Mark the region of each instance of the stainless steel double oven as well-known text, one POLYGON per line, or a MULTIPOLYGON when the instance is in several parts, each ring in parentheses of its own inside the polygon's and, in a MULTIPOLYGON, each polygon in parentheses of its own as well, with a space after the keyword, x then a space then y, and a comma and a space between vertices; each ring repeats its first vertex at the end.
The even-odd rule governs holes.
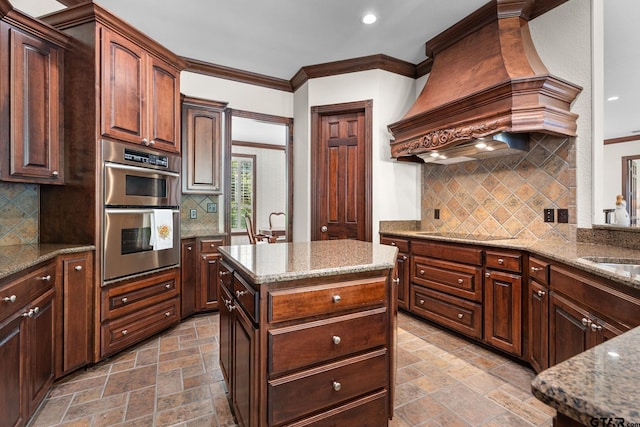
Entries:
POLYGON ((179 209, 181 192, 180 179, 180 167, 181 161, 179 156, 145 147, 139 147, 103 139, 102 143, 103 163, 103 245, 102 268, 104 282, 179 264, 180 254, 180 213, 179 209), (161 212, 171 212, 172 221, 169 225, 173 237, 172 244, 165 244, 163 249, 157 250, 150 244, 152 216, 161 212))

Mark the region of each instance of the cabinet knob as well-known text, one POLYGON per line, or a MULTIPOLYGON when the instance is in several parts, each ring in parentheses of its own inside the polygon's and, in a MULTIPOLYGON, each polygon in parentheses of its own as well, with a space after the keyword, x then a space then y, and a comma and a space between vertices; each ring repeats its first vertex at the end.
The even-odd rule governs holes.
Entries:
POLYGON ((332 301, 335 303, 337 303, 341 301, 341 299, 340 295, 335 295, 332 297, 332 301))
POLYGON ((420 305, 423 305, 425 301, 422 299, 420 299, 419 302, 420 305))
POLYGON ((393 279, 393 282, 397 284, 401 283, 400 282, 400 279, 396 277, 396 278, 393 279))
POLYGON ((172 288, 171 284, 166 284, 165 287, 168 291, 169 290, 172 288))
POLYGON ((149 145, 154 145, 155 144, 155 140, 151 140, 149 143, 149 145))
POLYGON ((220 271, 219 274, 220 277, 222 277, 230 273, 227 271, 220 271))
POLYGON ((5 302, 13 303, 15 302, 17 298, 16 295, 12 295, 8 297, 4 297, 2 300, 5 302))
POLYGON ((591 326, 592 331, 601 331, 603 329, 601 325, 599 325, 594 322, 595 323, 591 323, 590 328, 591 326))
POLYGON ((165 312, 165 317, 170 317, 171 316, 171 312, 165 312))
POLYGON ((490 272, 486 272, 485 275, 485 277, 489 278, 490 276, 491 278, 491 273, 490 272))
POLYGON ((128 298, 126 297, 124 297, 121 299, 122 303, 126 303, 128 302, 128 298))
POLYGON ((46 281, 50 281, 51 279, 51 275, 49 275, 45 276, 39 277, 39 280, 46 281))
POLYGON ((460 284, 461 284, 465 281, 461 278, 459 278, 458 280, 457 278, 457 283, 460 284))
POLYGON ((461 319, 465 316, 461 313, 460 313, 456 316, 460 319, 461 319))
POLYGON ((210 246, 211 248, 215 248, 217 246, 213 243, 211 243, 210 246))
POLYGON ((25 312, 21 315, 24 317, 27 317, 32 318, 34 315, 34 311, 35 310, 31 309, 27 312, 25 312))
POLYGON ((333 336, 332 339, 333 343, 336 345, 340 344, 341 343, 341 339, 340 336, 333 336))
POLYGON ((591 325, 592 321, 590 319, 586 318, 582 318, 581 321, 584 326, 586 326, 591 325))
POLYGON ((340 391, 341 387, 341 383, 340 383, 336 381, 334 381, 332 385, 334 390, 336 391, 340 391))
POLYGON ((51 176, 55 178, 57 178, 59 176, 59 172, 57 171, 52 171, 51 176))
POLYGON ((33 310, 34 314, 38 314, 40 310, 39 307, 35 307, 33 310))
POLYGON ((538 289, 537 294, 540 298, 541 297, 545 295, 546 293, 545 291, 539 290, 538 289))
POLYGON ((207 258, 206 254, 205 256, 204 254, 202 257, 203 260, 206 260, 207 258))
POLYGON ((393 246, 396 246, 396 243, 395 242, 391 242, 392 247, 393 246))
POLYGON ((190 246, 188 246, 187 249, 188 251, 192 251, 192 247, 190 246))
POLYGON ((424 275, 425 273, 425 272, 422 268, 419 272, 420 275, 424 275))
POLYGON ((499 262, 497 263, 501 265, 504 264, 504 260, 501 258, 500 257, 497 261, 499 262))
POLYGON ((126 329, 125 329, 121 331, 121 333, 124 337, 125 336, 128 334, 128 330, 126 329))
POLYGON ((405 262, 407 260, 407 256, 405 255, 403 255, 402 258, 405 262))
POLYGON ((84 268, 80 265, 78 265, 74 267, 74 270, 76 271, 80 271, 84 268))
POLYGON ((237 290, 235 293, 237 298, 239 298, 248 293, 247 292, 246 290, 237 290))
POLYGON ((536 267, 532 266, 531 269, 532 272, 537 272, 542 270, 544 269, 540 267, 536 267))
POLYGON ((148 140, 147 138, 143 138, 142 141, 142 142, 145 146, 149 146, 150 145, 148 140))

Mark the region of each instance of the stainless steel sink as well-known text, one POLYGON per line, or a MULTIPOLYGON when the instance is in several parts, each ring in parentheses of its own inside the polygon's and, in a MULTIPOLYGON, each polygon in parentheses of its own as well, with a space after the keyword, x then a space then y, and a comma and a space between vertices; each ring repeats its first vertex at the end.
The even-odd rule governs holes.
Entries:
POLYGON ((617 258, 597 257, 583 257, 584 260, 594 263, 596 266, 614 270, 633 275, 640 275, 640 259, 621 259, 617 258))

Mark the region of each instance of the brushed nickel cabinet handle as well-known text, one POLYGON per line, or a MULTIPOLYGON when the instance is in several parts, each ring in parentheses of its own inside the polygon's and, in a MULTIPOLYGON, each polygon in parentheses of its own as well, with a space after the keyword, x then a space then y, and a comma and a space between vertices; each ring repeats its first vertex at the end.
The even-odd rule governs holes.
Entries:
POLYGON ((341 299, 340 295, 335 295, 332 297, 332 301, 335 303, 337 303, 341 301, 341 299))
POLYGON ((171 316, 171 312, 165 312, 165 317, 170 317, 171 316))
POLYGON ((57 178, 59 176, 59 172, 57 171, 52 171, 51 175, 53 176, 51 177, 57 178))
POLYGON ((124 298, 121 298, 122 303, 126 303, 128 302, 128 298, 126 297, 122 297, 124 298))
POLYGON ((43 276, 38 278, 39 280, 46 281, 50 281, 51 279, 51 275, 46 275, 48 276, 43 276))
POLYGON ((408 259, 406 255, 403 255, 402 258, 405 262, 407 259, 408 259))
POLYGON ((35 307, 33 310, 34 314, 38 314, 40 310, 39 307, 35 307))
POLYGON ((16 295, 12 295, 8 297, 4 297, 2 300, 5 302, 13 303, 15 302, 17 298, 16 295))
POLYGON ((500 258, 497 260, 499 262, 497 263, 501 265, 504 264, 504 260, 500 258))
POLYGON ((74 267, 74 270, 76 271, 80 271, 84 268, 80 265, 78 265, 74 267))
POLYGON ((465 281, 461 278, 459 278, 458 280, 457 278, 457 283, 460 284, 461 284, 465 281))
POLYGON ((169 290, 172 288, 171 284, 166 284, 165 287, 168 291, 169 290))
POLYGON ((532 272, 537 272, 543 270, 543 268, 537 267, 532 266, 531 269, 532 272))
POLYGON ((192 247, 190 246, 188 246, 187 249, 188 251, 192 251, 192 247))
POLYGON ((147 138, 143 138, 142 141, 142 142, 145 146, 149 146, 149 142, 147 138))
POLYGON ((34 315, 34 311, 35 310, 31 309, 27 312, 25 312, 21 315, 24 317, 27 317, 32 318, 34 315))
POLYGON ((341 383, 340 383, 336 381, 334 381, 332 385, 334 390, 336 391, 340 391, 341 389, 341 383))
POLYGON ((539 290, 538 289, 537 294, 540 298, 541 297, 545 295, 546 293, 545 291, 539 290))
POLYGON ((485 275, 485 277, 489 278, 490 276, 491 278, 491 273, 490 272, 486 272, 485 275))
POLYGON ((593 321, 587 318, 582 318, 581 321, 584 326, 592 325, 591 324, 592 322, 593 321))
POLYGON ((211 243, 210 246, 211 248, 215 248, 217 246, 213 243, 211 243))
POLYGON ((391 242, 392 247, 393 246, 396 246, 396 242, 391 242))
POLYGON ((461 319, 465 316, 461 313, 460 313, 456 316, 460 319, 461 319))
POLYGON ((333 343, 336 345, 340 344, 341 342, 341 337, 339 336, 333 336, 332 339, 333 343))
POLYGON ((128 330, 126 329, 125 329, 121 331, 121 333, 124 337, 125 336, 128 334, 128 330))
POLYGON ((420 275, 424 275, 425 273, 426 272, 422 269, 419 271, 420 275))
POLYGON ((420 299, 419 302, 420 305, 423 305, 425 301, 422 299, 420 299))
POLYGON ((597 325, 596 323, 592 323, 590 326, 593 332, 594 331, 601 331, 603 329, 601 325, 597 325))
POLYGON ((237 298, 239 298, 248 293, 248 291, 244 290, 240 291, 242 290, 237 290, 235 293, 237 298))

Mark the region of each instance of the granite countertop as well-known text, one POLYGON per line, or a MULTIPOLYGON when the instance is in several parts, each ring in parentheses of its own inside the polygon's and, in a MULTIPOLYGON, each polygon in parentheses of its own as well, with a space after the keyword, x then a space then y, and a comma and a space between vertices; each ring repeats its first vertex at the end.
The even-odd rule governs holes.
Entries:
POLYGON ((638 344, 640 340, 640 326, 546 370, 540 373, 532 382, 532 392, 540 400, 565 415, 586 425, 619 425, 620 419, 624 419, 624 425, 640 425, 640 394, 637 389, 640 382, 640 353, 638 344), (592 423, 593 418, 612 418, 612 424, 592 423))
POLYGON ((91 245, 57 244, 26 244, 22 245, 0 246, 0 280, 4 278, 33 266, 54 258, 59 255, 71 253, 75 253, 95 250, 95 246, 91 245))
POLYGON ((546 240, 526 240, 514 238, 483 240, 474 240, 469 238, 440 236, 431 232, 394 230, 381 232, 382 234, 408 238, 444 241, 528 251, 531 254, 545 257, 619 283, 640 290, 640 274, 633 274, 610 267, 605 267, 583 258, 595 257, 602 258, 607 262, 615 262, 625 260, 637 260, 640 265, 640 250, 606 245, 546 240))
POLYGON ((223 246, 217 250, 236 268, 242 272, 255 284, 261 284, 292 280, 380 270, 394 268, 397 255, 397 248, 390 246, 352 240, 321 241, 246 245, 223 246))

